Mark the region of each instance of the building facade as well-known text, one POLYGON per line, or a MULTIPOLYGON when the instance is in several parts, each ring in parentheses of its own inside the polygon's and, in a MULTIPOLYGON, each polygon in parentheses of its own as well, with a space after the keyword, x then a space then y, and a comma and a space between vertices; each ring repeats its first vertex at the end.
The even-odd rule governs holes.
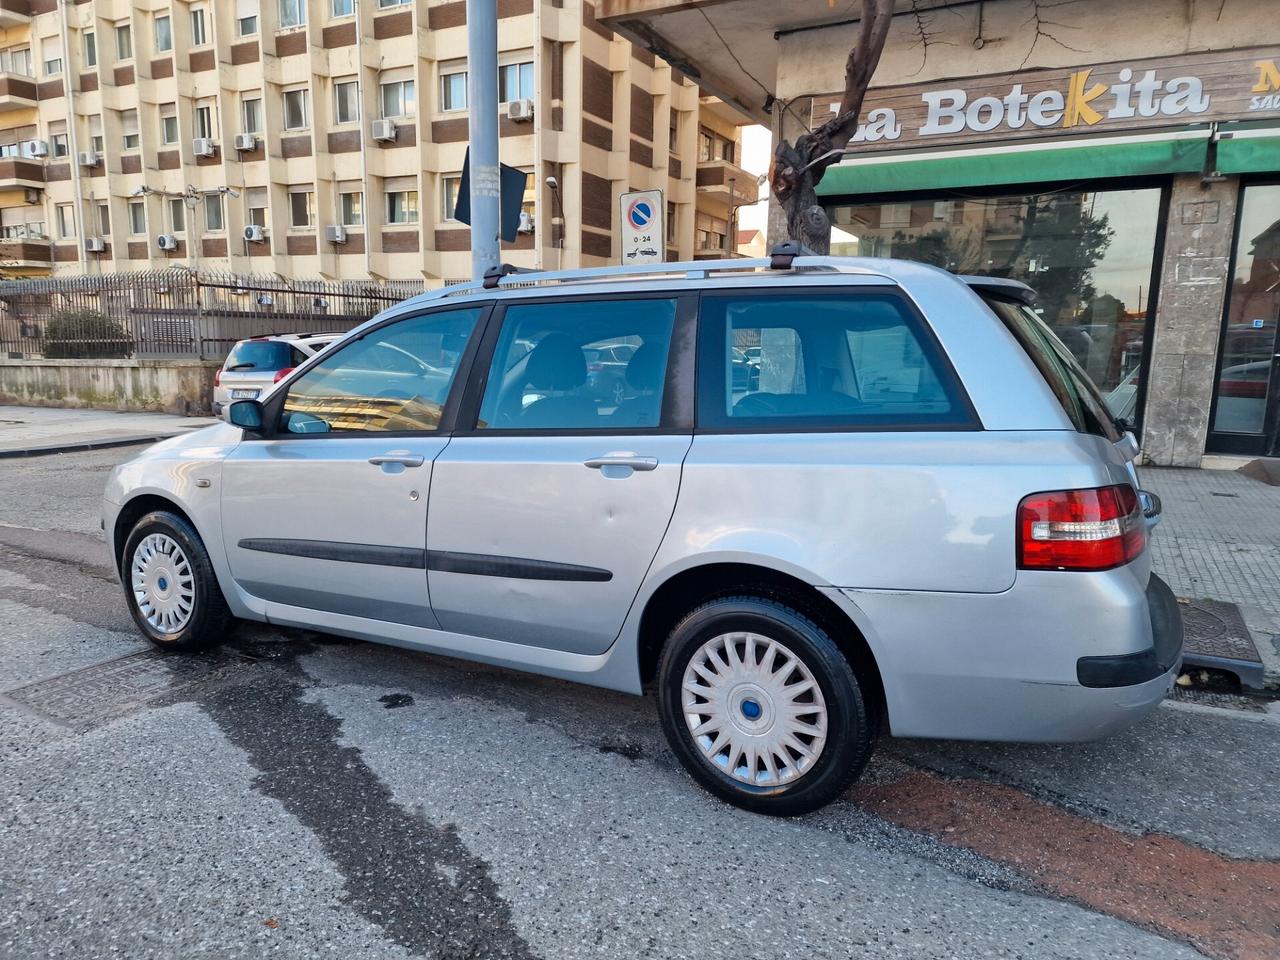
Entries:
MULTIPOLYGON (((1101 388, 1114 412, 1137 427, 1149 463, 1198 466, 1206 455, 1280 455, 1280 25, 1268 0, 1203 4, 1155 0, 1136 5, 1084 0, 1065 5, 1012 0, 961 3, 903 0, 863 108, 863 125, 818 188, 833 227, 833 254, 911 257, 958 271, 1022 279, 1039 292, 1038 310, 1101 388)), ((705 87, 774 124, 775 137, 793 137, 831 118, 838 104, 846 57, 860 27, 848 12, 814 0, 782 5, 750 0, 707 5, 606 0, 601 14, 609 24, 692 66, 705 87)))
MULTIPOLYGON (((12 277, 163 269, 168 265, 295 278, 456 280, 470 277, 470 230, 453 217, 468 138, 465 1, 452 0, 0 0, 0 275, 12 277)), ((592 3, 578 0, 499 0, 500 160, 527 173, 521 232, 503 247, 503 259, 521 266, 554 268, 617 262, 619 195, 627 190, 661 188, 667 203, 667 256, 692 258, 697 205, 707 193, 698 177, 699 91, 682 73, 599 24, 592 3)))

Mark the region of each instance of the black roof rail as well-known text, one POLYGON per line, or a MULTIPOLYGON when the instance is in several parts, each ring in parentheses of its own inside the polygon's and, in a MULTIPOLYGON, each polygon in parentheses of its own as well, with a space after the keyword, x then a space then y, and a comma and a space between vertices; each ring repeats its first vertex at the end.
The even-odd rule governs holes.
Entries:
POLYGON ((799 256, 816 256, 815 252, 806 247, 798 241, 792 240, 786 240, 774 246, 770 252, 770 268, 776 270, 786 270, 791 269, 794 259, 799 256))
POLYGON ((521 273, 535 273, 543 272, 532 268, 519 267, 508 263, 503 263, 498 266, 487 269, 483 275, 483 289, 493 289, 498 287, 503 276, 521 273))

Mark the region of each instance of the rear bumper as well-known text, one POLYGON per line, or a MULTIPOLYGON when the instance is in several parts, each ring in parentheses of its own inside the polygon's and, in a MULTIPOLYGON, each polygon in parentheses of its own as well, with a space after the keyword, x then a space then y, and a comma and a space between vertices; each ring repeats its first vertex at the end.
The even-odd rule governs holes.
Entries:
POLYGON ((1140 565, 1091 574, 1021 571, 1013 588, 1000 594, 891 593, 886 591, 832 590, 827 592, 860 626, 875 655, 885 690, 890 728, 895 736, 1037 742, 1064 742, 1096 739, 1129 727, 1151 712, 1169 692, 1182 662, 1182 622, 1170 588, 1140 565))

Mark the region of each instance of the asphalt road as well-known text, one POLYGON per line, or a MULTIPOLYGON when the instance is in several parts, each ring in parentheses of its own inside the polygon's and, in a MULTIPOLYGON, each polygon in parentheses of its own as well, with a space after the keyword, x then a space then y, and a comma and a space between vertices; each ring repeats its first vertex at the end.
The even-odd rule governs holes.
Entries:
POLYGON ((128 449, 0 463, 0 958, 430 957, 435 958, 1024 958, 1273 958, 1280 954, 1280 726, 1274 717, 1166 706, 1135 730, 1100 744, 1060 747, 883 741, 867 777, 846 798, 810 818, 780 821, 747 814, 710 799, 684 775, 660 737, 653 701, 400 650, 254 625, 238 626, 218 655, 193 658, 152 654, 135 633, 97 532, 97 500, 107 469, 128 449))

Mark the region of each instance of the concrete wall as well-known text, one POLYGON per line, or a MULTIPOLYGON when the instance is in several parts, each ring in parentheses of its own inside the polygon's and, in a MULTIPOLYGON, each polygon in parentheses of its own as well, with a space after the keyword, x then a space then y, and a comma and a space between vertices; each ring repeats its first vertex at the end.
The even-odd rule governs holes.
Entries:
POLYGON ((161 411, 178 415, 208 414, 211 410, 213 374, 221 364, 217 361, 180 360, 0 360, 0 402, 53 407, 79 407, 123 411, 161 411))
MULTIPOLYGON (((1116 0, 1079 0, 1069 3, 1041 2, 1039 23, 1030 0, 990 0, 924 13, 931 41, 925 51, 913 16, 895 16, 872 86, 878 87, 1011 71, 1174 55, 1195 51, 1253 47, 1280 39, 1280 24, 1274 0, 1233 0, 1225 4, 1184 0, 1145 0, 1127 3, 1116 0)), ((844 60, 857 35, 858 23, 786 34, 779 38, 776 94, 783 99, 837 91, 842 87, 844 60)))

